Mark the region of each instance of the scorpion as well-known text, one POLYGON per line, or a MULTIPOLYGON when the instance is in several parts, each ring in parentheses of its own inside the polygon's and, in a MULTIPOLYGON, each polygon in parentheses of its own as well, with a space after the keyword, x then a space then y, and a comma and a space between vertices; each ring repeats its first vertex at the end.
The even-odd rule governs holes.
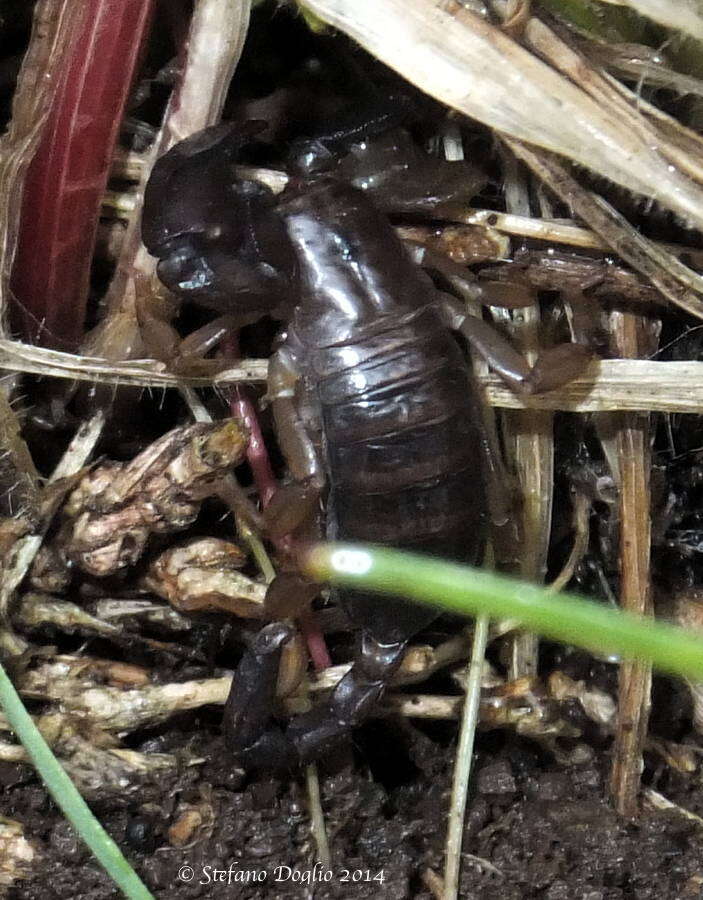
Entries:
MULTIPOLYGON (((469 362, 455 334, 461 335, 515 390, 541 390, 567 380, 582 368, 585 357, 574 344, 573 362, 561 351, 554 358, 563 371, 555 374, 548 358, 532 366, 482 319, 468 314, 465 303, 441 290, 416 261, 425 262, 486 303, 495 302, 490 289, 482 289, 467 270, 423 257, 420 248, 404 246, 385 215, 388 208, 427 209, 456 199, 461 193, 475 194, 476 173, 463 164, 419 156, 402 128, 353 138, 352 153, 339 157, 339 140, 312 140, 297 147, 289 184, 278 198, 264 185, 233 173, 239 152, 258 127, 252 123, 242 126, 214 126, 176 145, 157 161, 145 192, 142 233, 147 250, 158 258, 157 275, 170 290, 220 313, 199 339, 206 349, 224 329, 269 315, 286 323, 269 363, 268 392, 278 440, 303 509, 325 497, 327 538, 371 542, 478 565, 482 559, 489 516, 486 483, 493 466, 480 401, 469 362)), ((343 590, 338 597, 361 636, 355 662, 326 701, 284 723, 275 717, 276 683, 282 651, 294 633, 288 625, 273 621, 260 631, 239 661, 224 713, 224 739, 244 769, 293 770, 324 755, 368 717, 400 663, 408 641, 434 619, 437 613, 398 597, 343 590)))

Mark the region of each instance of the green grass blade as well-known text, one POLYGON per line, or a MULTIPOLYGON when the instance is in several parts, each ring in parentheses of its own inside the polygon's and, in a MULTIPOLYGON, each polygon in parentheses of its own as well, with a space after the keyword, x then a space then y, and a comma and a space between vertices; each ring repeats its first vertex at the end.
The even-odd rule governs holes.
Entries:
POLYGON ((540 0, 540 5, 589 35, 613 42, 646 43, 648 21, 629 8, 585 0, 540 0))
POLYGON ((154 900, 153 896, 139 878, 116 844, 96 819, 73 783, 54 755, 26 710, 17 692, 2 666, 0 664, 0 703, 11 727, 25 748, 50 793, 67 818, 114 881, 130 900, 154 900))
POLYGON ((396 594, 452 612, 470 616, 485 614, 493 618, 514 618, 530 629, 547 637, 600 652, 614 652, 629 658, 647 660, 661 670, 703 682, 703 641, 680 628, 623 612, 572 595, 551 593, 544 588, 481 570, 390 549, 340 544, 321 544, 309 550, 303 560, 304 570, 313 577, 336 585, 396 594))

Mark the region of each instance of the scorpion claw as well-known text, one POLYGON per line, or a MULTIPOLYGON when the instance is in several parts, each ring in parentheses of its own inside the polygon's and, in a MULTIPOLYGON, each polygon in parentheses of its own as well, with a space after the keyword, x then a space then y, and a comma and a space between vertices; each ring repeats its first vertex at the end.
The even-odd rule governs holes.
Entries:
MULTIPOLYGON (((245 652, 240 662, 225 706, 224 717, 224 729, 226 742, 245 763, 245 757, 255 756, 255 749, 266 737, 266 744, 271 743, 270 723, 271 713, 274 706, 280 661, 284 645, 295 635, 293 629, 281 623, 271 623, 260 631, 251 646, 245 652)), ((275 758, 279 755, 277 750, 270 748, 275 758)), ((257 752, 260 758, 262 747, 257 752)), ((285 740, 281 733, 280 740, 285 740)))

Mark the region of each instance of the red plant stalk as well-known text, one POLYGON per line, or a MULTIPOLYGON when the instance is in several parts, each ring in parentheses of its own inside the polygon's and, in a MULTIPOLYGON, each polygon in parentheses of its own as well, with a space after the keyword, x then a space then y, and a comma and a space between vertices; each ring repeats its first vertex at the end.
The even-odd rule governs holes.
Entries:
POLYGON ((13 324, 26 340, 64 349, 76 349, 83 335, 90 278, 90 270, 102 198, 123 113, 153 12, 154 0, 83 0, 83 15, 58 65, 56 94, 37 151, 29 167, 24 185, 20 229, 11 282, 14 298, 13 324))
MULTIPOLYGON (((263 508, 268 505, 277 489, 277 485, 254 406, 243 387, 238 385, 233 388, 230 397, 230 408, 233 416, 242 421, 250 436, 247 451, 247 458, 263 508)), ((290 551, 290 540, 287 536, 280 541, 282 550, 290 551)))
MULTIPOLYGON (((253 404, 246 394, 246 389, 235 385, 230 396, 230 408, 232 415, 242 421, 249 432, 250 438, 247 450, 247 458, 263 507, 267 506, 277 489, 277 485, 259 423, 257 414, 253 404)), ((325 639, 314 614, 310 611, 299 615, 298 620, 302 632, 315 670, 320 671, 332 665, 325 639)), ((280 549, 289 554, 292 548, 292 540, 288 535, 275 541, 280 549)), ((232 336, 225 344, 226 353, 238 356, 238 340, 232 336)))
POLYGON ((316 672, 319 672, 331 666, 332 662, 326 642, 318 621, 312 609, 298 615, 298 622, 316 672))

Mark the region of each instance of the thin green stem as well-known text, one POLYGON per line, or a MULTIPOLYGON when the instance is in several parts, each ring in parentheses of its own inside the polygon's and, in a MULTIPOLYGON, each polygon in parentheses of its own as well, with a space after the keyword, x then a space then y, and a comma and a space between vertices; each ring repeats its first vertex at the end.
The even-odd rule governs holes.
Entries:
POLYGON ((17 692, 2 666, 0 664, 0 703, 11 727, 25 748, 50 793, 65 815, 113 880, 130 900, 154 900, 153 896, 139 878, 112 838, 108 835, 94 816, 75 786, 56 758, 26 710, 17 692))
POLYGON ((303 560, 303 569, 314 578, 340 585, 398 595, 464 615, 487 615, 493 618, 513 618, 525 626, 548 637, 600 652, 615 652, 629 658, 647 660, 661 670, 703 682, 703 640, 680 628, 609 608, 573 595, 549 593, 547 589, 488 572, 390 549, 340 544, 323 545, 310 549, 303 560))

